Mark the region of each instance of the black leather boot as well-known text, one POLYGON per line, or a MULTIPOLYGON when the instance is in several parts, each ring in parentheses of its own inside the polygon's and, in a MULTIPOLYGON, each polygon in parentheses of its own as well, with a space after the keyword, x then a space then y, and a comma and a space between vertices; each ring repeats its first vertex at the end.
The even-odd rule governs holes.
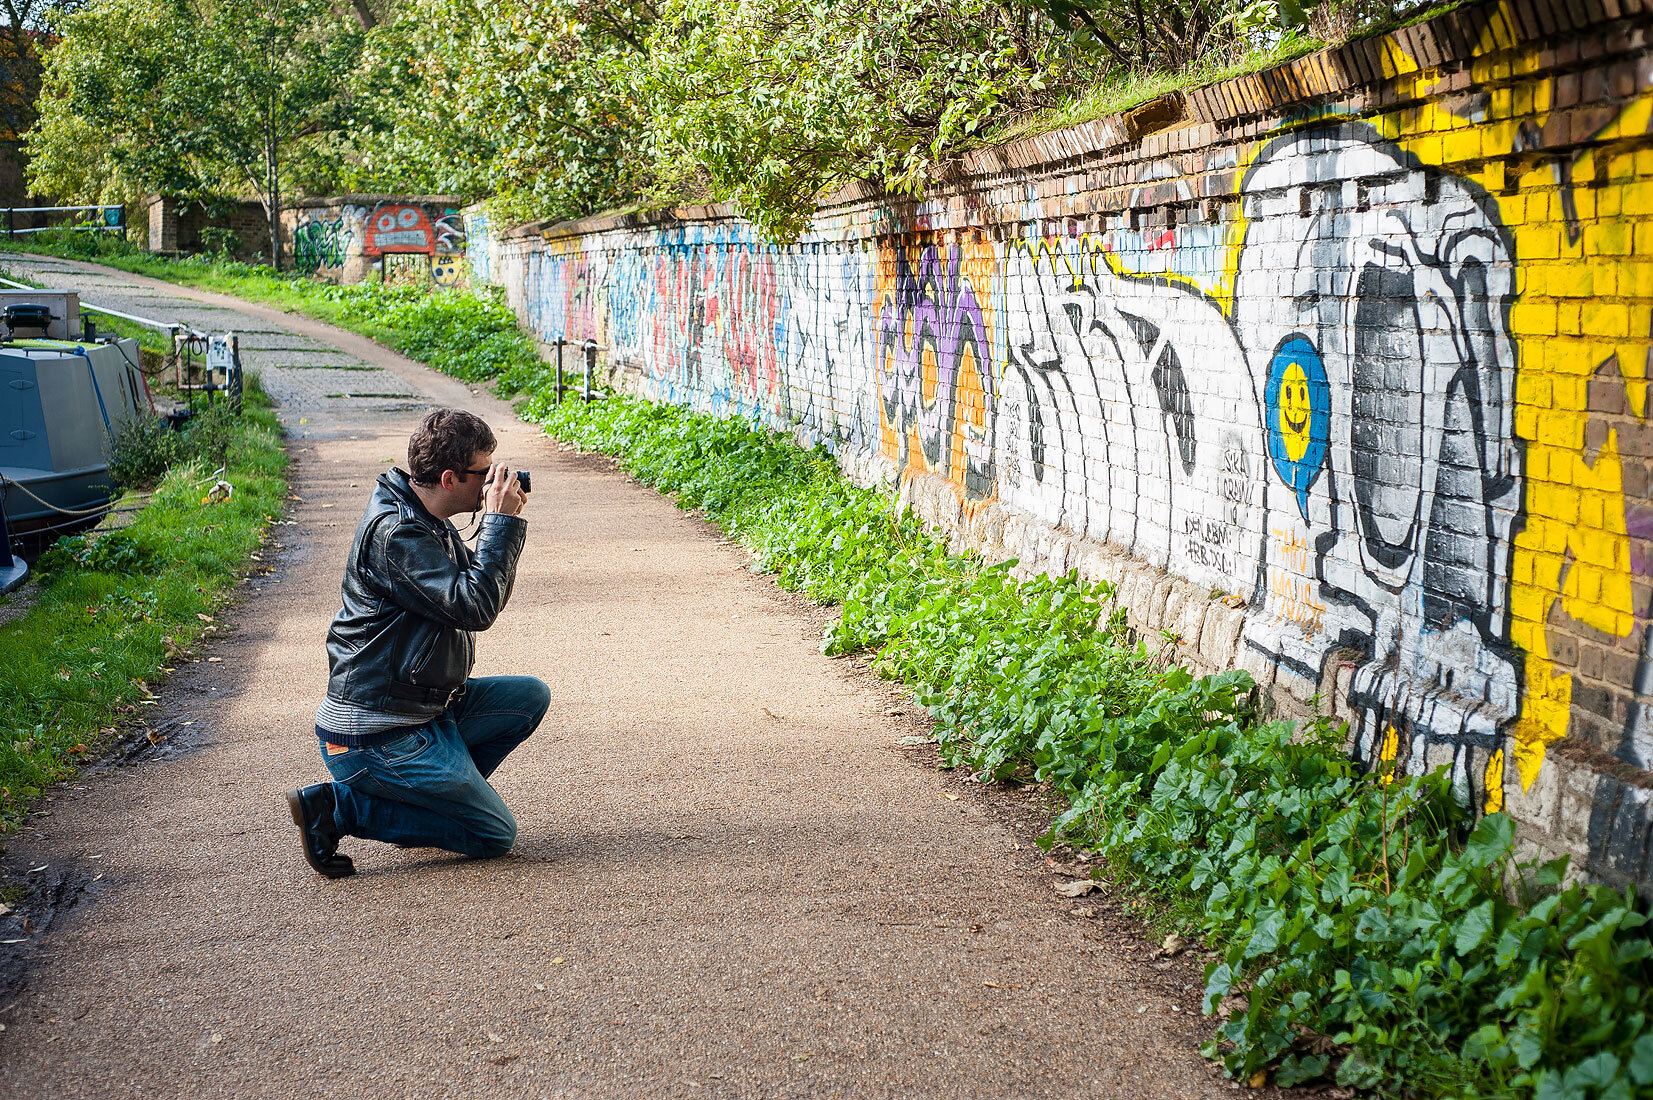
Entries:
POLYGON ((341 838, 334 820, 335 804, 331 784, 323 783, 289 791, 286 796, 293 820, 300 827, 302 847, 305 859, 316 872, 328 878, 342 878, 356 873, 352 860, 347 856, 336 853, 341 838))

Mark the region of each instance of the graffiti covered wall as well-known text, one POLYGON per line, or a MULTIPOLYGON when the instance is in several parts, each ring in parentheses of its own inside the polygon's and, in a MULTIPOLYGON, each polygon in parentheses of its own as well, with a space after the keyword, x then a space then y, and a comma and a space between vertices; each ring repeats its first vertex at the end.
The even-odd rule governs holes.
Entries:
POLYGON ((439 196, 386 196, 350 195, 316 201, 283 211, 292 265, 299 273, 345 283, 359 282, 375 271, 391 281, 430 281, 442 286, 458 286, 464 279, 467 248, 466 221, 454 198, 439 196))
POLYGON ((473 219, 469 249, 544 342, 597 340, 618 380, 645 395, 792 431, 830 447, 853 477, 886 482, 958 543, 1035 568, 1112 579, 1140 627, 1175 631, 1196 665, 1250 668, 1284 713, 1322 704, 1350 721, 1352 752, 1413 771, 1444 766, 1471 807, 1512 811, 1532 847, 1573 854, 1606 879, 1653 879, 1653 413, 1647 397, 1653 318, 1653 56, 1642 20, 1596 6, 1522 3, 1487 4, 1190 94, 1171 127, 1141 136, 1125 116, 968 155, 956 185, 898 210, 856 189, 831 198, 799 245, 765 246, 725 210, 686 211, 655 224, 610 220, 502 234, 473 219))

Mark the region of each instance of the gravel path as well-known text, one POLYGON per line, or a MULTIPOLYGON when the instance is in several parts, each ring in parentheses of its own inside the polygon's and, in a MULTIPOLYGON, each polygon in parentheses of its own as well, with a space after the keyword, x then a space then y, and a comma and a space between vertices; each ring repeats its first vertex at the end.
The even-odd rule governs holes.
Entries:
POLYGON ((82 290, 87 301, 239 331, 291 432, 295 502, 270 571, 251 580, 205 660, 178 670, 151 719, 171 749, 86 772, 6 844, 4 875, 37 890, 1 928, 0 1008, 0 1097, 400 1097, 1201 1097, 1231 1094, 1199 1056, 1198 964, 1185 958, 1155 965, 1130 923, 1086 916, 1095 903, 1059 901, 1025 822, 1031 800, 981 790, 935 770, 930 750, 897 747, 921 718, 860 665, 819 656, 821 612, 778 591, 712 530, 592 456, 576 455, 514 419, 505 404, 336 329, 279 312, 87 266, 6 255, 0 265, 82 290), (552 685, 549 717, 494 778, 522 826, 516 852, 488 863, 346 839, 360 874, 327 882, 303 864, 281 792, 324 777, 310 725, 326 677, 322 637, 337 603, 342 558, 374 476, 402 453, 420 408, 459 404, 486 415, 501 438, 500 456, 535 472, 528 543, 511 607, 479 641, 478 673, 534 673, 552 685))

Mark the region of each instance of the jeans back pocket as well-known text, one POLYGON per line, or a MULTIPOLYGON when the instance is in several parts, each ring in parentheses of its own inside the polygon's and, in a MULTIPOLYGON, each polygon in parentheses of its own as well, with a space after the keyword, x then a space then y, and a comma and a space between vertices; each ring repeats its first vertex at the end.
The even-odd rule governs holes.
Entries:
POLYGON ((374 747, 373 751, 383 763, 393 765, 416 757, 428 748, 432 739, 429 729, 422 726, 405 735, 374 747))

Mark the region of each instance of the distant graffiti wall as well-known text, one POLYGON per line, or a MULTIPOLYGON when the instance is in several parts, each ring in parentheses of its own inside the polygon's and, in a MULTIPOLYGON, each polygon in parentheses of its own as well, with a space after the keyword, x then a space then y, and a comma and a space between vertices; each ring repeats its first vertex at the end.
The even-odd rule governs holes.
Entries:
POLYGON ((617 380, 644 395, 782 429, 830 447, 853 477, 884 482, 961 545, 1037 568, 1111 579, 1139 627, 1175 631, 1196 666, 1249 668, 1284 714, 1323 705, 1349 721, 1352 753, 1413 771, 1447 767, 1462 801, 1479 811, 1510 810, 1532 851, 1568 852, 1604 879, 1653 881, 1653 418, 1648 387, 1653 338, 1653 56, 1643 22, 1595 5, 1487 3, 1187 95, 1180 122, 1145 136, 1118 118, 969 155, 954 183, 922 203, 894 209, 861 188, 829 198, 799 245, 767 246, 726 210, 686 211, 650 224, 610 220, 504 233, 473 215, 466 244, 479 277, 498 283, 542 342, 596 340, 617 380))
POLYGON ((455 200, 442 197, 413 197, 348 195, 283 211, 292 265, 300 273, 340 282, 358 282, 373 272, 396 281, 432 282, 444 286, 457 286, 466 278, 467 223, 455 200))

